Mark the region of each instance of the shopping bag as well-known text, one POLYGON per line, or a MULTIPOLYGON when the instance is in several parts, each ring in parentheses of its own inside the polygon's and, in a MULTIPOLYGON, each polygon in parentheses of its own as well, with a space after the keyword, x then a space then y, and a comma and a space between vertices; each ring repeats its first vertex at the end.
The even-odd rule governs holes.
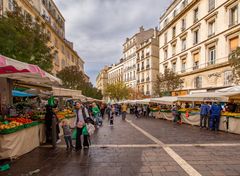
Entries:
POLYGON ((82 134, 84 135, 88 135, 88 133, 87 126, 85 125, 82 130, 82 134))
POLYGON ((90 136, 94 133, 95 129, 94 125, 93 125, 90 123, 86 125, 88 133, 90 136))
POLYGON ((77 129, 75 127, 72 133, 72 139, 75 140, 76 140, 77 133, 77 129))

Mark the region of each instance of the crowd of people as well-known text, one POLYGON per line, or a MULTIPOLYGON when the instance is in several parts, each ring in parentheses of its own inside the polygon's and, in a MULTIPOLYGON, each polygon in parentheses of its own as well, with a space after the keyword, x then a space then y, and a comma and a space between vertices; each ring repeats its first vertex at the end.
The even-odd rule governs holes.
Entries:
MULTIPOLYGON (((83 148, 89 148, 90 143, 91 145, 90 137, 94 132, 96 128, 100 128, 103 124, 103 118, 106 113, 109 123, 109 127, 114 125, 114 117, 121 116, 123 121, 124 119, 125 121, 127 112, 129 109, 130 114, 134 114, 136 119, 142 117, 153 117, 153 113, 150 109, 150 105, 144 105, 136 104, 138 105, 115 104, 109 104, 107 105, 103 103, 99 104, 93 103, 89 103, 75 102, 75 115, 76 115, 74 123, 70 125, 69 120, 65 119, 60 122, 56 116, 55 111, 56 107, 50 106, 46 106, 46 113, 45 117, 46 123, 46 134, 47 142, 51 142, 52 134, 51 132, 52 128, 52 119, 56 118, 56 134, 57 143, 60 142, 60 136, 59 138, 60 128, 58 127, 62 127, 67 148, 67 150, 72 150, 73 148, 77 151, 81 150, 83 148), (75 135, 76 143, 74 148, 72 140, 74 131, 75 129, 75 135), (81 139, 83 135, 83 143, 81 139)), ((221 111, 226 110, 230 112, 236 112, 237 105, 231 102, 223 106, 219 103, 216 102, 212 103, 207 102, 203 102, 200 106, 200 128, 204 128, 209 129, 213 131, 219 131, 219 126, 221 111)), ((171 110, 173 117, 173 122, 178 124, 182 124, 182 112, 180 112, 181 106, 176 104, 172 106, 171 110)), ((189 108, 192 106, 186 103, 184 108, 189 108)), ((186 117, 189 117, 188 111, 186 111, 186 117)))

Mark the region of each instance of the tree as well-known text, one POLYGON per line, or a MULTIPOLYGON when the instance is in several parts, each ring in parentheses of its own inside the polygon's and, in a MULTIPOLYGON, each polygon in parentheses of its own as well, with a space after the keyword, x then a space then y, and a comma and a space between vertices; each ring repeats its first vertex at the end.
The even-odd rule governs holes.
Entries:
POLYGON ((240 81, 240 61, 239 63, 240 59, 240 47, 236 47, 238 48, 232 52, 229 56, 229 61, 230 65, 233 69, 233 76, 230 78, 228 78, 234 80, 234 81, 237 85, 240 81))
POLYGON ((81 71, 80 70, 78 66, 68 66, 70 67, 66 67, 59 72, 57 73, 57 77, 58 77, 62 80, 63 84, 63 87, 70 89, 77 90, 81 90, 83 95, 94 98, 98 99, 102 99, 102 95, 101 92, 94 87, 93 86, 90 82, 86 82, 85 76, 83 72, 81 71))
POLYGON ((154 89, 155 95, 161 96, 170 95, 171 95, 171 92, 177 89, 181 89, 182 87, 183 81, 180 77, 180 76, 176 74, 176 73, 169 69, 165 69, 165 70, 163 74, 161 72, 158 76, 157 74, 157 79, 154 85, 154 89))
POLYGON ((34 20, 37 22, 33 22, 30 15, 28 14, 24 16, 19 8, 16 4, 13 12, 8 12, 0 18, 0 54, 4 55, 11 58, 24 62, 37 65, 44 70, 48 72, 51 72, 53 66, 52 62, 54 55, 53 48, 49 46, 49 37, 45 34, 43 30, 44 26, 40 25, 39 19, 34 20))
POLYGON ((118 82, 114 84, 108 84, 105 91, 105 96, 107 96, 111 99, 119 101, 120 100, 122 100, 128 98, 129 94, 129 88, 122 82, 118 82))

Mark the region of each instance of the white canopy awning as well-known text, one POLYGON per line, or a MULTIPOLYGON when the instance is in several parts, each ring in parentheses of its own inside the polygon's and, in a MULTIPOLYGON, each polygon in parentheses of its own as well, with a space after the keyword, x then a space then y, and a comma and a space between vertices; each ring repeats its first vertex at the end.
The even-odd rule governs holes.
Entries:
POLYGON ((178 99, 180 101, 209 101, 213 102, 216 101, 223 102, 227 102, 229 101, 229 97, 240 94, 240 93, 234 92, 223 92, 225 93, 217 92, 208 92, 204 93, 199 93, 188 95, 183 96, 179 96, 178 99))
POLYGON ((151 102, 155 103, 164 104, 170 105, 177 101, 178 101, 178 97, 172 96, 167 96, 158 98, 153 98, 152 97, 151 102))
POLYGON ((229 92, 239 92, 240 94, 240 86, 234 86, 230 87, 218 90, 215 92, 222 92, 220 93, 229 92))
POLYGON ((74 98, 79 97, 79 98, 83 96, 82 93, 82 91, 80 90, 64 89, 65 88, 52 87, 53 95, 53 96, 60 97, 70 97, 74 98))

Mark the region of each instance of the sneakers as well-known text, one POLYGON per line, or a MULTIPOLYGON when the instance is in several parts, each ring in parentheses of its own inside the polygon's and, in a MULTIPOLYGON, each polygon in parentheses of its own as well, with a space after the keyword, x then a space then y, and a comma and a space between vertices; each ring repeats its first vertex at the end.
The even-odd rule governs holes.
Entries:
POLYGON ((58 145, 61 141, 61 139, 58 139, 56 142, 58 145))

